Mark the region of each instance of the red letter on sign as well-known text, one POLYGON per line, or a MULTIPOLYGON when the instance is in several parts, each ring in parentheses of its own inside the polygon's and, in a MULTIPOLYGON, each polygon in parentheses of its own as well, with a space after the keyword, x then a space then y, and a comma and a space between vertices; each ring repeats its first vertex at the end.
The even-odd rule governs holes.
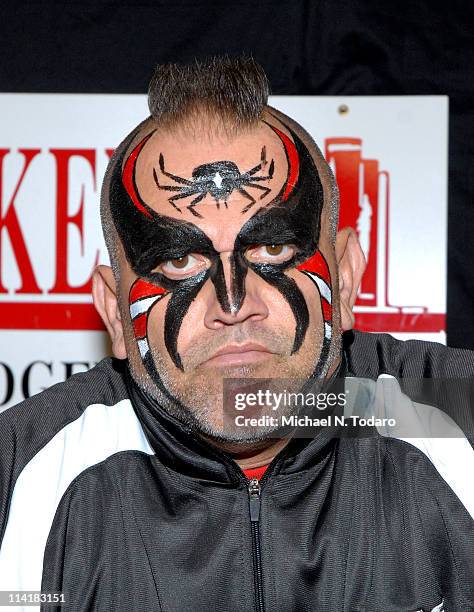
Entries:
MULTIPOLYGON (((3 229, 5 228, 9 235, 11 244, 17 263, 22 283, 20 288, 16 293, 36 294, 42 292, 37 283, 18 219, 14 206, 14 202, 22 182, 29 166, 34 157, 40 152, 40 149, 19 149, 19 153, 23 155, 25 159, 23 170, 19 178, 9 204, 6 208, 7 212, 3 214, 3 199, 2 195, 3 177, 3 163, 5 156, 9 153, 10 149, 0 149, 0 255, 2 251, 2 241, 3 229)), ((3 285, 1 278, 1 265, 0 268, 0 293, 7 293, 8 291, 3 285)))
MULTIPOLYGON (((82 186, 80 206, 76 214, 72 216, 68 213, 69 162, 72 157, 77 156, 84 158, 89 164, 92 170, 92 175, 95 189, 96 179, 95 171, 96 153, 94 149, 49 149, 56 159, 57 171, 56 223, 56 277, 55 284, 49 293, 90 293, 92 285, 92 273, 83 285, 76 287, 70 286, 67 278, 68 264, 68 225, 73 224, 78 228, 80 236, 81 256, 84 252, 83 221, 84 195, 84 186, 82 186)), ((99 254, 97 250, 94 267, 98 262, 99 254)))

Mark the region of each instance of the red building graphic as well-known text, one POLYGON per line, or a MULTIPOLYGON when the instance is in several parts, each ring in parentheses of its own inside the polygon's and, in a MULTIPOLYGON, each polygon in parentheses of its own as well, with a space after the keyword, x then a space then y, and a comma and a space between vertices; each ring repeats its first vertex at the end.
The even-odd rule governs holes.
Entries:
POLYGON ((362 155, 362 138, 339 137, 325 139, 325 156, 336 177, 340 193, 340 209, 339 228, 350 226, 356 229, 367 263, 367 267, 360 288, 355 308, 357 329, 369 331, 406 332, 438 332, 445 329, 445 315, 441 313, 430 313, 423 305, 394 305, 389 302, 389 276, 390 254, 389 250, 390 228, 390 177, 388 172, 379 168, 379 161, 375 159, 364 159, 362 155))

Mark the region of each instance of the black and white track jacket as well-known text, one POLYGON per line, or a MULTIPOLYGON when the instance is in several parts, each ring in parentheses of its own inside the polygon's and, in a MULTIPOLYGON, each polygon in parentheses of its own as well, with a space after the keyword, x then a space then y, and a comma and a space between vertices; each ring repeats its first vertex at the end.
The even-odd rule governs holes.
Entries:
MULTIPOLYGON (((426 378, 474 378, 474 353, 422 342, 400 342, 387 335, 346 334, 346 375, 370 378, 374 387, 368 392, 379 396, 379 375, 398 377, 397 392, 421 419, 427 413, 431 423, 444 418, 456 433, 450 438, 398 438, 375 429, 372 436, 340 436, 327 427, 312 440, 293 440, 271 463, 260 483, 249 482, 234 460, 194 437, 127 381, 126 363, 106 358, 90 371, 76 376, 0 414, 0 591, 64 592, 64 612, 263 612, 343 612, 474 611, 474 455, 469 428, 474 398, 464 391, 452 401, 446 395, 437 407, 422 399, 423 385, 409 384, 411 397, 406 397, 403 381, 426 378)), ((381 398, 382 409, 390 414, 393 392, 381 398)))

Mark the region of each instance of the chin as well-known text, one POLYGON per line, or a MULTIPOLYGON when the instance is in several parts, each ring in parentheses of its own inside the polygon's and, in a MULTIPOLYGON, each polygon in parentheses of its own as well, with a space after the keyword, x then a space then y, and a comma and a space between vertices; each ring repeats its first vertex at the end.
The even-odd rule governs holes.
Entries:
POLYGON ((199 423, 198 427, 204 435, 219 442, 240 446, 254 445, 256 443, 273 438, 282 438, 283 434, 279 435, 279 427, 254 429, 256 428, 237 428, 229 429, 213 426, 213 423, 199 423))
MULTIPOLYGON (((240 366, 234 366, 220 369, 220 376, 223 378, 270 378, 271 374, 275 372, 275 369, 268 366, 266 367, 261 365, 257 366, 253 365, 244 365, 240 366)), ((215 374, 219 376, 219 369, 215 374)))
POLYGON ((207 378, 211 380, 229 378, 292 378, 296 376, 295 368, 291 366, 287 356, 283 357, 280 355, 272 355, 269 358, 257 363, 244 363, 231 365, 229 364, 200 366, 195 370, 203 379, 207 378))

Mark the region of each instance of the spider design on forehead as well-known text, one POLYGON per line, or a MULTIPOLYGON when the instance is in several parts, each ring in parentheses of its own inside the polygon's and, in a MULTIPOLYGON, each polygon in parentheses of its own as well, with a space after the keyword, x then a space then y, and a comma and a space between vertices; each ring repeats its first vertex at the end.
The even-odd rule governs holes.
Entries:
MULTIPOLYGON (((275 164, 273 158, 270 163, 267 175, 256 175, 267 166, 266 147, 262 146, 260 163, 244 173, 240 173, 238 166, 233 161, 219 161, 203 164, 195 168, 192 173, 192 179, 184 178, 168 172, 165 168, 164 154, 159 155, 159 165, 161 173, 181 185, 165 185, 160 183, 156 169, 153 167, 153 177, 157 189, 179 193, 167 199, 173 208, 182 214, 182 209, 176 204, 176 200, 188 198, 198 194, 186 207, 193 215, 199 218, 204 218, 195 208, 207 195, 211 195, 214 199, 219 210, 221 200, 228 209, 228 198, 236 190, 250 202, 241 210, 242 214, 247 212, 258 202, 245 188, 253 188, 262 192, 258 200, 262 200, 272 189, 259 184, 258 182, 271 180, 274 174, 275 164)), ((143 148, 154 132, 154 131, 142 139, 129 156, 123 170, 122 181, 137 209, 148 218, 152 218, 149 208, 141 198, 136 183, 136 166, 137 160, 143 148)), ((287 178, 281 190, 276 199, 284 203, 289 197, 299 177, 299 158, 295 145, 285 133, 264 121, 278 136, 283 145, 288 165, 287 178)), ((275 202, 273 200, 259 210, 275 202)))
POLYGON ((220 200, 224 202, 225 208, 228 208, 228 198, 236 190, 250 202, 243 208, 242 213, 246 212, 256 204, 257 200, 245 188, 251 188, 261 191, 260 200, 270 193, 271 189, 259 184, 259 182, 271 180, 274 173, 274 159, 271 160, 267 175, 256 175, 259 171, 263 170, 268 164, 266 157, 266 148, 262 147, 260 163, 244 173, 240 173, 238 166, 232 161, 219 161, 207 163, 196 167, 192 173, 192 179, 187 179, 171 173, 165 170, 164 156, 160 153, 159 160, 159 166, 162 174, 183 186, 160 184, 155 167, 152 172, 157 189, 179 193, 168 198, 168 202, 178 211, 182 213, 182 209, 177 206, 176 201, 197 195, 186 207, 193 215, 199 218, 204 218, 194 207, 209 194, 214 198, 217 208, 220 209, 220 200))

